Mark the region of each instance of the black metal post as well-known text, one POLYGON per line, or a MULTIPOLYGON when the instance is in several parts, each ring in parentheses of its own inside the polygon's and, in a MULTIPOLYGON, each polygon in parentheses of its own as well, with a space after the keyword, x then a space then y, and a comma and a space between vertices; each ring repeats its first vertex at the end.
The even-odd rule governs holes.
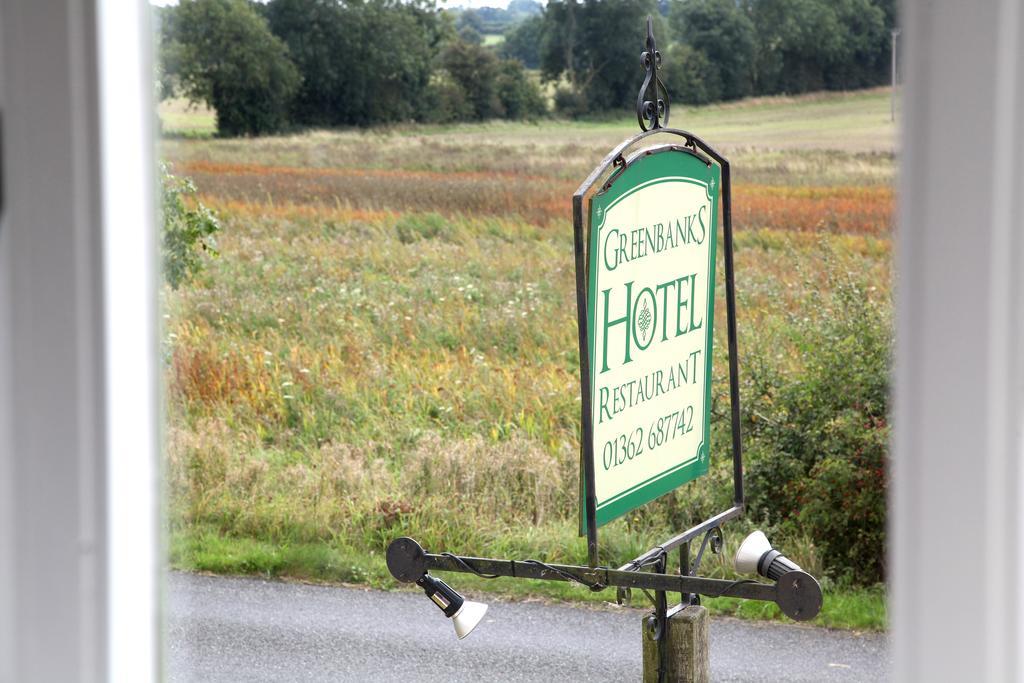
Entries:
POLYGON ((742 510, 744 504, 740 397, 735 290, 731 201, 731 178, 729 161, 719 155, 718 160, 721 167, 722 182, 723 230, 725 245, 726 294, 730 392, 734 486, 734 505, 742 510))
MULTIPOLYGON (((680 563, 679 573, 683 576, 687 576, 691 575, 690 566, 690 541, 686 541, 681 544, 679 549, 680 563)), ((690 604, 692 595, 688 593, 680 593, 680 604, 690 604)))
MULTIPOLYGON (((669 628, 667 594, 665 590, 659 590, 655 592, 654 609, 654 637, 657 642, 658 658, 658 679, 659 683, 665 680, 668 672, 668 646, 669 628)), ((655 572, 663 575, 667 573, 667 554, 662 554, 655 567, 655 572)))
POLYGON ((583 224, 583 194, 577 192, 573 198, 574 230, 576 273, 576 291, 578 318, 578 333, 580 354, 581 408, 581 466, 584 477, 584 512, 585 516, 589 565, 596 568, 599 564, 597 538, 595 481, 596 477, 593 466, 593 430, 592 419, 590 362, 588 341, 587 280, 585 276, 586 270, 585 230, 583 224))

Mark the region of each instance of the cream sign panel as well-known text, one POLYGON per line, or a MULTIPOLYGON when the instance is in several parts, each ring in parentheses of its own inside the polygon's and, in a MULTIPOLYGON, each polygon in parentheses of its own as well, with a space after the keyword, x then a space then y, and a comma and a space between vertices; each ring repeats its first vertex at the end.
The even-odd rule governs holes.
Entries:
POLYGON ((598 526, 707 472, 715 259, 718 169, 685 150, 669 148, 639 158, 621 171, 591 202, 588 297, 593 439, 592 447, 598 526))

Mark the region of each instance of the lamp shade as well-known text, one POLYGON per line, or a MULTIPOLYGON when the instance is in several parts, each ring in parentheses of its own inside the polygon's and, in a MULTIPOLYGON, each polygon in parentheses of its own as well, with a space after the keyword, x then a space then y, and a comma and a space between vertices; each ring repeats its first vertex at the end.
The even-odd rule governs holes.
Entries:
POLYGON ((486 604, 465 600, 460 608, 451 618, 459 641, 470 634, 483 618, 488 608, 486 604))
POLYGON ((758 530, 748 535, 741 544, 735 556, 734 566, 737 573, 746 574, 757 574, 760 561, 765 554, 772 550, 772 545, 762 531, 758 530))

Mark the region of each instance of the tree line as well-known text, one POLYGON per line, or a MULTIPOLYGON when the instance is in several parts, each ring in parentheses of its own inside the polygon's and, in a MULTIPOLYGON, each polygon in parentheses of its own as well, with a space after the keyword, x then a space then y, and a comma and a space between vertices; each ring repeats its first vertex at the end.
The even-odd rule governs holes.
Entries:
POLYGON ((499 118, 528 119, 546 115, 550 106, 540 83, 552 84, 554 110, 561 115, 578 116, 632 107, 641 78, 638 56, 643 46, 646 16, 652 15, 664 62, 663 77, 673 102, 699 104, 759 95, 854 89, 886 83, 890 64, 890 32, 895 22, 894 0, 549 0, 541 11, 530 12, 526 0, 517 0, 519 20, 505 31, 501 46, 485 47, 466 18, 479 15, 441 10, 428 0, 183 0, 179 5, 160 9, 160 96, 184 95, 216 110, 218 131, 222 135, 258 135, 296 126, 363 126, 412 120, 438 123, 499 118))
MULTIPOLYGON (((543 4, 534 0, 511 0, 506 8, 484 7, 475 9, 463 8, 456 8, 448 11, 454 16, 457 29, 461 32, 470 31, 480 36, 488 34, 495 35, 503 35, 511 28, 527 18, 541 14, 543 10, 543 4)), ((481 42, 477 40, 472 42, 481 42)))
POLYGON ((291 126, 360 126, 413 120, 439 123, 497 118, 531 118, 546 114, 547 106, 536 79, 531 79, 520 62, 460 38, 450 17, 425 0, 371 0, 344 2, 337 0, 271 0, 265 4, 243 0, 183 0, 179 5, 160 9, 159 88, 161 97, 182 95, 216 110, 218 132, 223 135, 256 135, 275 132, 291 126))
POLYGON ((556 95, 556 105, 563 113, 574 115, 610 108, 629 108, 635 102, 638 79, 638 55, 645 36, 645 17, 652 14, 664 66, 662 76, 673 102, 701 104, 758 95, 792 94, 820 90, 851 90, 883 84, 888 81, 890 62, 890 34, 895 22, 894 0, 668 0, 667 4, 651 0, 550 0, 542 16, 524 21, 508 33, 504 46, 506 54, 541 69, 544 79, 564 83, 556 95))

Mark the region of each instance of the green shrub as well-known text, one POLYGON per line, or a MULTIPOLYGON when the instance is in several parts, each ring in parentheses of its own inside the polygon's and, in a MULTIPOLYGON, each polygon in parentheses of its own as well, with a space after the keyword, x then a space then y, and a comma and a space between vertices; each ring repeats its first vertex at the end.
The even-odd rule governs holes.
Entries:
POLYGON ((161 196, 161 216, 163 224, 161 247, 164 277, 173 290, 196 275, 203 268, 202 254, 217 255, 215 235, 220 229, 219 221, 213 212, 197 200, 195 187, 190 179, 172 175, 165 164, 160 164, 161 196))
MULTIPOLYGON (((752 92, 757 34, 757 30, 748 12, 740 4, 730 0, 694 0, 684 3, 673 3, 670 15, 670 23, 680 43, 689 49, 670 48, 670 62, 682 78, 694 76, 710 85, 712 100, 730 100, 749 96, 752 92)), ((695 104, 699 100, 688 100, 695 104)))
POLYGON ((498 95, 496 84, 499 66, 499 61, 492 51, 479 45, 475 45, 458 40, 448 43, 441 53, 440 63, 450 76, 462 89, 470 108, 471 120, 485 120, 504 117, 505 113, 503 105, 498 95))
POLYGON ((537 84, 529 78, 520 62, 513 60, 500 60, 498 67, 495 85, 498 97, 502 104, 507 119, 535 119, 547 113, 544 98, 537 84))
POLYGON ((561 115, 571 118, 577 118, 585 115, 588 111, 588 107, 586 96, 578 90, 570 86, 560 86, 555 90, 554 101, 554 107, 556 112, 561 115))
POLYGON ((674 103, 697 105, 707 104, 721 99, 722 88, 719 75, 713 68, 705 54, 684 43, 674 43, 667 50, 661 77, 669 93, 670 101, 674 103))
POLYGON ((464 89, 451 76, 447 71, 439 70, 431 78, 424 92, 424 96, 420 106, 420 119, 428 123, 448 123, 467 120, 473 116, 473 109, 466 96, 464 89))
POLYGON ((790 332, 801 355, 797 366, 786 371, 777 370, 778 360, 763 357, 772 344, 754 350, 748 366, 749 399, 744 407, 748 437, 748 505, 754 517, 771 521, 785 536, 806 535, 818 545, 825 566, 833 576, 859 584, 873 584, 884 579, 886 464, 890 430, 887 417, 892 336, 890 305, 872 300, 864 284, 849 276, 836 284, 830 297, 809 302, 821 312, 821 319, 795 318, 790 332))
POLYGON ((163 11, 161 57, 166 83, 177 83, 181 92, 194 102, 204 102, 216 111, 218 133, 225 136, 258 135, 279 131, 287 125, 287 115, 291 101, 301 83, 301 76, 289 57, 287 46, 272 34, 266 21, 252 4, 243 0, 186 0, 163 11))

